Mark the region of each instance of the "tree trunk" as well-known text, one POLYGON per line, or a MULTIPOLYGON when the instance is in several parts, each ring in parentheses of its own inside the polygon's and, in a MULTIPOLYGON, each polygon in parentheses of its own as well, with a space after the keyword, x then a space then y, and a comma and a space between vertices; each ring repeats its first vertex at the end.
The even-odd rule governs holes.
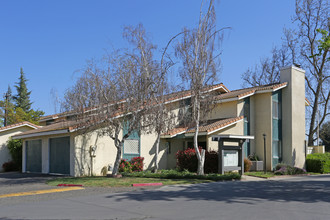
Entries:
POLYGON ((204 165, 205 151, 203 148, 201 153, 199 152, 198 139, 199 128, 200 110, 200 104, 197 97, 195 96, 194 108, 195 110, 195 126, 194 143, 194 147, 198 161, 198 165, 197 172, 198 175, 204 175, 204 165))
POLYGON ((204 171, 205 157, 205 151, 203 148, 201 151, 201 158, 202 159, 198 160, 198 165, 197 174, 200 175, 204 175, 204 171))
POLYGON ((117 148, 117 153, 115 162, 112 174, 115 175, 117 175, 118 174, 121 157, 121 153, 122 145, 123 142, 119 142, 118 146, 116 146, 117 148))
POLYGON ((315 95, 313 108, 312 112, 312 116, 311 118, 309 131, 308 138, 308 146, 313 146, 314 144, 314 136, 315 130, 314 128, 317 114, 318 114, 319 97, 321 86, 319 82, 318 83, 317 89, 315 95))
POLYGON ((157 172, 159 168, 158 158, 159 156, 159 151, 160 137, 160 133, 157 134, 156 144, 155 149, 156 147, 155 152, 156 150, 155 155, 155 170, 153 171, 157 172))

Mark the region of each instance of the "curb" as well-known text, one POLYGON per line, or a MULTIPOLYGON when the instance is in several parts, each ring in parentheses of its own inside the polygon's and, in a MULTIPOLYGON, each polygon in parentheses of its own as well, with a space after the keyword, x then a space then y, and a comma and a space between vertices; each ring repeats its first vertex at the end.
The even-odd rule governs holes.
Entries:
POLYGON ((80 187, 83 187, 83 185, 77 184, 59 184, 56 186, 60 186, 71 187, 78 187, 76 186, 80 187))
POLYGON ((137 184, 132 184, 133 187, 148 186, 161 186, 164 184, 160 183, 139 183, 137 184))

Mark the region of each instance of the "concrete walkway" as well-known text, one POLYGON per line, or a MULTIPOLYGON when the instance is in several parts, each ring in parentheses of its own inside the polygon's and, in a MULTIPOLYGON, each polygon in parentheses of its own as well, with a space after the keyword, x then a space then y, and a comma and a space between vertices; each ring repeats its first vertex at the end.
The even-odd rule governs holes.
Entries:
POLYGON ((257 177, 245 175, 242 175, 241 180, 244 181, 266 181, 269 179, 257 177))

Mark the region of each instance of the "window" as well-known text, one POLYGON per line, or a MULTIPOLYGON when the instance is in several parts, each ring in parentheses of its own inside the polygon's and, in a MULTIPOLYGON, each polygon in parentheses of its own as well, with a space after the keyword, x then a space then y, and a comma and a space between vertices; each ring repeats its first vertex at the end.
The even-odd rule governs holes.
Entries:
MULTIPOLYGON (((123 159, 131 160, 134 157, 140 156, 140 134, 138 130, 135 130, 131 132, 128 138, 124 141, 123 148, 123 159)), ((129 129, 129 121, 128 121, 124 123, 123 128, 123 136, 127 134, 129 129)))
POLYGON ((282 127, 281 98, 281 90, 277 91, 272 94, 272 164, 273 168, 279 163, 282 161, 282 143, 281 145, 282 139, 282 127))
POLYGON ((54 123, 56 121, 53 119, 48 120, 46 121, 46 125, 50 125, 54 123))
MULTIPOLYGON (((250 97, 244 99, 243 113, 244 119, 244 135, 250 135, 250 97)), ((244 150, 245 157, 247 157, 250 153, 250 142, 245 142, 243 146, 244 150)))
POLYGON ((166 144, 167 154, 171 154, 172 149, 171 148, 171 142, 166 142, 166 144))
POLYGON ((179 111, 178 116, 179 123, 180 125, 185 124, 188 122, 191 117, 192 112, 191 107, 191 98, 186 98, 188 99, 181 100, 180 103, 180 107, 179 111))

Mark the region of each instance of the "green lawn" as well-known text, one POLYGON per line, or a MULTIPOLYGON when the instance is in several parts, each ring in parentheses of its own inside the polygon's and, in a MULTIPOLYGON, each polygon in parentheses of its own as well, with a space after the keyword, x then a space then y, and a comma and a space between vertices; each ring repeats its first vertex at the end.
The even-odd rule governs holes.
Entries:
POLYGON ((149 171, 136 172, 132 173, 123 173, 123 178, 95 177, 60 177, 46 182, 50 185, 55 186, 59 184, 74 184, 86 186, 105 187, 126 187, 131 186, 135 183, 162 183, 163 185, 184 184, 193 184, 213 182, 218 181, 234 180, 238 180, 242 177, 237 173, 230 173, 222 175, 218 174, 197 175, 193 173, 187 171, 165 170, 159 170, 156 174, 149 171))
POLYGON ((264 178, 270 178, 276 176, 273 172, 268 172, 264 173, 263 171, 260 171, 256 172, 245 172, 244 175, 251 176, 259 177, 264 178))
POLYGON ((131 186, 135 183, 163 183, 163 185, 184 184, 194 184, 201 183, 214 182, 213 180, 197 179, 174 179, 152 178, 130 177, 115 178, 103 177, 66 177, 62 178, 57 178, 46 182, 50 185, 55 186, 59 184, 77 184, 82 185, 88 187, 126 187, 131 186))
MULTIPOLYGON (((244 175, 251 176, 253 176, 263 178, 271 178, 277 176, 282 176, 280 175, 276 175, 272 172, 267 172, 266 175, 263 171, 259 171, 257 172, 245 172, 244 175)), ((320 175, 320 173, 307 172, 307 175, 320 175)), ((296 175, 291 175, 294 176, 296 175)), ((298 173, 297 175, 299 175, 298 173)))

